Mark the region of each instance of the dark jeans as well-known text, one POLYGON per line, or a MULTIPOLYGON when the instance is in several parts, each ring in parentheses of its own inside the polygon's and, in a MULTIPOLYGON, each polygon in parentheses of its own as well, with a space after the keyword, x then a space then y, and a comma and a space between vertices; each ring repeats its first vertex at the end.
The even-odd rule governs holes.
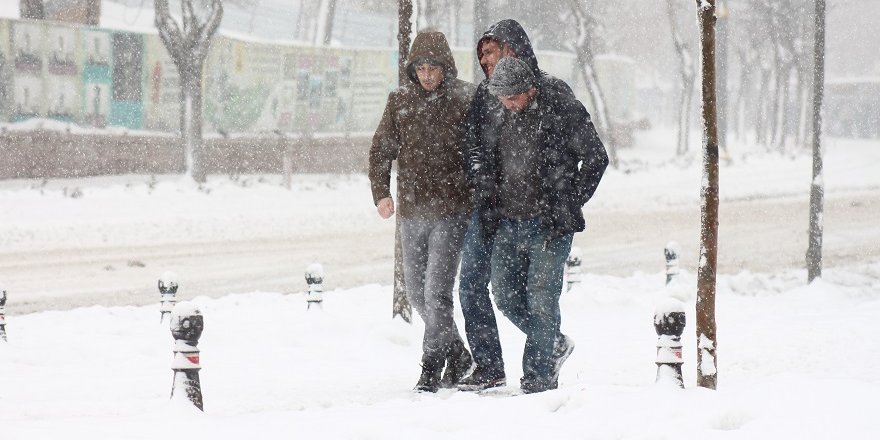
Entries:
POLYGON ((462 214, 438 219, 414 219, 401 217, 400 222, 402 255, 403 259, 405 284, 408 299, 425 323, 425 330, 423 344, 424 359, 438 360, 445 357, 452 341, 461 340, 453 315, 453 292, 455 273, 461 254, 461 246, 467 225, 467 214, 462 214))
POLYGON ((488 286, 490 280, 491 258, 493 243, 493 237, 485 237, 479 222, 478 211, 473 211, 464 240, 459 285, 459 295, 465 322, 466 337, 477 367, 504 375, 504 366, 496 319, 488 286))
POLYGON ((564 263, 570 251, 573 233, 545 242, 548 232, 539 219, 517 220, 503 219, 496 235, 491 263, 493 292, 497 306, 527 337, 523 358, 524 379, 528 381, 550 383, 552 373, 552 356, 561 318, 559 304, 563 281, 564 263))

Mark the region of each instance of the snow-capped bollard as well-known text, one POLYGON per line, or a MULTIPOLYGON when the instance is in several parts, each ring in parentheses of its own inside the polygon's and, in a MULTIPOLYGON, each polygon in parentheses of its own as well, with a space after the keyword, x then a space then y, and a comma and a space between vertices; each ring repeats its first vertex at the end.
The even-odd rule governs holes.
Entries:
POLYGON ((202 312, 193 303, 185 301, 177 304, 172 310, 170 328, 174 340, 172 367, 174 374, 171 394, 171 398, 182 398, 183 393, 199 410, 203 410, 203 398, 199 380, 200 360, 200 351, 197 346, 200 337, 204 328, 204 322, 202 312))
POLYGON ((307 302, 307 310, 311 309, 314 304, 318 308, 322 308, 323 294, 323 289, 322 285, 323 279, 323 269, 321 264, 314 263, 309 265, 305 273, 305 279, 308 285, 307 302))
POLYGON ((177 301, 176 294, 179 285, 177 280, 177 276, 174 272, 166 271, 161 276, 158 281, 158 289, 160 293, 160 323, 164 321, 166 315, 170 315, 177 301))
POLYGON ((567 291, 571 290, 574 284, 581 282, 581 271, 580 267, 582 262, 582 252, 579 247, 573 246, 571 249, 570 253, 566 260, 567 275, 567 291))
POLYGON ((674 241, 669 241, 664 250, 666 262, 666 284, 668 285, 679 273, 679 265, 680 245, 674 241))
POLYGON ((7 341, 6 324, 5 318, 6 308, 7 295, 6 290, 0 287, 0 337, 3 341, 7 341))
POLYGON ((656 359, 657 369, 656 383, 672 383, 683 389, 682 366, 683 362, 681 336, 685 327, 686 322, 684 306, 680 301, 669 298, 657 306, 654 317, 654 326, 658 335, 656 359))

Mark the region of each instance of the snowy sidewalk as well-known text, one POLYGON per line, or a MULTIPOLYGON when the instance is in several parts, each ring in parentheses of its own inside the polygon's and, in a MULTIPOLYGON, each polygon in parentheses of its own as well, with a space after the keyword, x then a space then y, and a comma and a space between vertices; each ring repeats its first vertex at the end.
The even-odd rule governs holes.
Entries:
MULTIPOLYGON (((678 287, 664 289, 662 273, 621 278, 591 276, 562 298, 563 330, 577 341, 577 349, 562 370, 559 390, 529 396, 489 397, 447 390, 434 395, 410 392, 418 376, 421 326, 389 320, 390 287, 371 286, 325 293, 324 311, 307 313, 303 294, 252 293, 194 300, 205 314, 205 329, 200 342, 205 414, 170 401, 171 336, 166 325, 159 325, 158 306, 108 308, 96 307, 9 317, 9 343, 0 343, 0 414, 4 439, 148 439, 176 437, 221 439, 260 438, 490 438, 630 439, 677 438, 773 440, 780 439, 877 438, 880 434, 874 403, 880 389, 873 366, 879 364, 880 265, 870 265, 827 271, 825 280, 805 288, 801 271, 774 275, 746 274, 719 277, 719 389, 714 392, 695 388, 692 274, 685 272, 678 287), (687 301, 688 327, 684 332, 685 390, 655 387, 653 301, 668 293, 687 301)), ((517 384, 524 337, 499 315, 509 383, 517 384)))

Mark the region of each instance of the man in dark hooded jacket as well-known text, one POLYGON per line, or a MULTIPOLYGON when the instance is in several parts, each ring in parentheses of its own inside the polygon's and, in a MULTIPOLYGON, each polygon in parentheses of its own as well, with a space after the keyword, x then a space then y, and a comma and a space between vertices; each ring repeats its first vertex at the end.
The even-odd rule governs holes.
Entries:
POLYGON ((421 32, 415 37, 408 59, 406 69, 410 82, 391 92, 382 118, 373 138, 369 159, 372 194, 380 216, 387 219, 396 212, 390 189, 392 161, 398 161, 397 191, 406 293, 409 300, 425 323, 421 376, 416 386, 419 391, 436 392, 440 386, 454 387, 472 366, 472 360, 453 319, 453 285, 471 205, 464 172, 460 146, 467 110, 473 94, 473 85, 458 79, 454 60, 445 36, 439 32, 421 32), (444 363, 447 370, 441 380, 444 363))
MULTIPOLYGON (((531 73, 536 93, 539 89, 544 110, 552 108, 548 115, 560 111, 574 111, 579 126, 565 127, 555 124, 554 131, 538 130, 534 142, 544 145, 557 144, 553 148, 539 150, 540 154, 549 154, 554 161, 566 160, 574 162, 563 167, 548 167, 543 170, 552 176, 533 176, 517 190, 532 190, 532 201, 543 203, 540 209, 532 213, 550 240, 568 235, 568 248, 572 232, 583 230, 583 218, 580 208, 592 194, 607 163, 607 157, 586 112, 564 82, 541 71, 527 36, 521 26, 514 20, 503 20, 490 27, 476 47, 486 78, 479 86, 472 103, 463 148, 467 171, 475 206, 465 243, 460 280, 460 293, 468 340, 477 365, 474 373, 459 384, 463 390, 478 390, 505 383, 504 370, 496 324, 487 286, 489 280, 494 236, 502 214, 499 204, 499 190, 504 189, 509 196, 513 190, 510 185, 500 188, 503 176, 500 171, 499 144, 510 142, 504 139, 502 129, 512 113, 504 107, 499 99, 490 93, 489 84, 497 64, 507 57, 518 59, 531 73), (561 142, 567 130, 583 144, 572 147, 561 142), (569 181, 562 187, 546 186, 550 182, 558 186, 560 173, 569 181), (571 170, 581 161, 586 168, 580 174, 571 170), (583 176, 598 171, 598 176, 588 179, 583 176), (558 150, 569 152, 559 155, 558 150)), ((491 268, 496 302, 501 310, 527 334, 527 346, 523 361, 524 378, 521 384, 524 390, 531 392, 555 388, 559 370, 574 348, 573 340, 559 332, 558 290, 555 297, 557 306, 555 315, 542 323, 552 323, 552 337, 547 341, 545 327, 533 326, 522 319, 521 305, 512 298, 523 299, 522 292, 505 292, 500 297, 498 287, 494 281, 495 261, 491 268), (535 336, 542 340, 537 346, 534 342, 535 336)), ((560 243, 554 257, 567 247, 560 243)), ((547 273, 548 279, 555 279, 555 273, 547 273)))

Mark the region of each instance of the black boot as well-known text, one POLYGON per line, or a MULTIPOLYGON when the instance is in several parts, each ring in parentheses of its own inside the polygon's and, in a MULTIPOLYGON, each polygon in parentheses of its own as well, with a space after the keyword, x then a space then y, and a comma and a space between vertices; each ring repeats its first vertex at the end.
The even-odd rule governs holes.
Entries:
POLYGON ((473 358, 465 346, 461 339, 456 339, 450 346, 449 352, 446 357, 446 369, 439 385, 444 388, 455 388, 458 384, 471 370, 473 366, 473 358))
POLYGON ((418 391, 436 393, 439 389, 442 370, 445 359, 442 354, 434 355, 425 354, 422 358, 422 372, 418 382, 413 390, 418 391))

